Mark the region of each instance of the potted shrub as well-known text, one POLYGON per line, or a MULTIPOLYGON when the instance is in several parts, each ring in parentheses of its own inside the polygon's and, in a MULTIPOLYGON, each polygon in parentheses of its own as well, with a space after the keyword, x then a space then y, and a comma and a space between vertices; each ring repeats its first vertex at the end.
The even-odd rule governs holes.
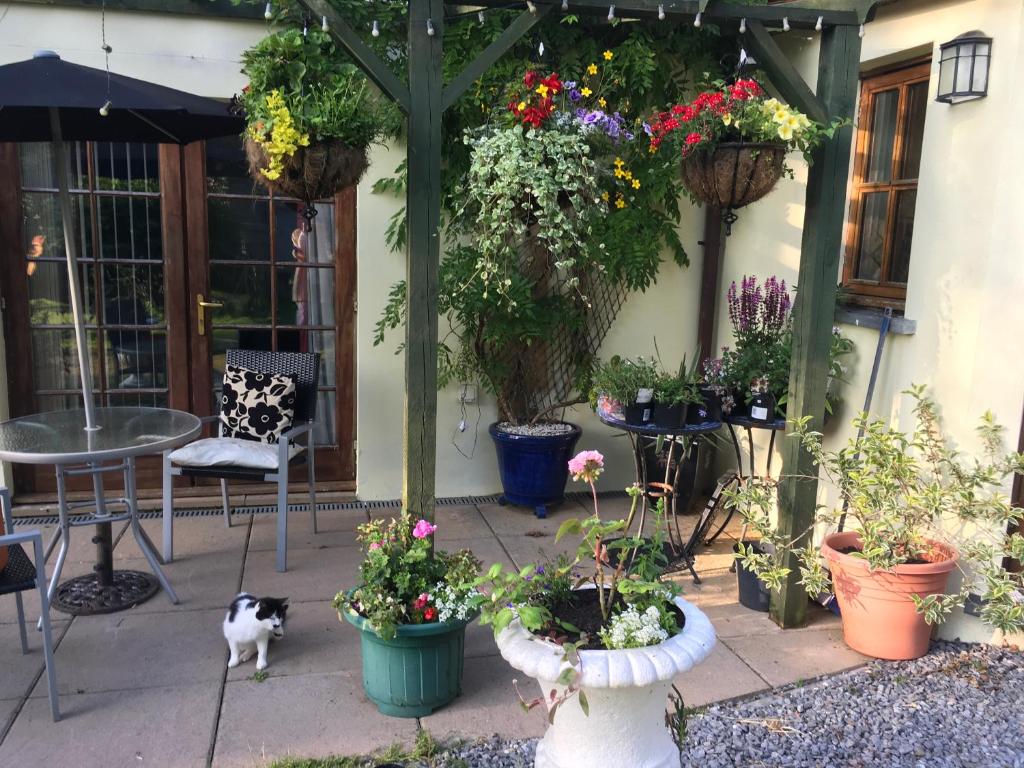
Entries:
POLYGON ((363 682, 367 697, 386 715, 401 717, 423 717, 454 699, 461 691, 465 626, 476 617, 481 596, 470 586, 478 575, 480 563, 468 549, 453 553, 432 550, 431 543, 436 526, 425 520, 414 521, 405 511, 399 518, 388 521, 375 520, 360 526, 358 537, 366 553, 360 567, 361 584, 336 596, 333 602, 340 616, 360 630, 363 682))
MULTIPOLYGON (((565 496, 566 466, 581 431, 566 420, 566 409, 586 402, 598 349, 628 290, 642 291, 652 283, 667 248, 681 265, 686 257, 678 241, 675 168, 663 158, 651 158, 639 119, 627 120, 612 104, 628 105, 638 91, 630 81, 630 73, 610 49, 573 79, 532 69, 513 82, 497 103, 487 125, 464 133, 468 167, 460 181, 446 229, 448 245, 439 275, 439 309, 451 331, 443 330, 439 358, 439 385, 475 380, 495 398, 499 419, 488 428, 497 452, 504 501, 533 507, 539 517, 565 496)), ((404 288, 396 288, 378 326, 377 337, 403 321, 404 288)))
POLYGON ((253 179, 279 195, 297 198, 307 203, 333 196, 339 190, 359 182, 368 165, 367 151, 370 144, 398 131, 400 123, 396 108, 375 90, 364 75, 338 51, 329 33, 313 25, 304 31, 293 27, 269 35, 243 53, 243 72, 250 80, 239 99, 246 118, 245 147, 253 179))
POLYGON ((772 553, 758 554, 745 546, 737 557, 772 588, 778 588, 790 570, 786 566, 790 553, 795 554, 806 590, 813 597, 830 590, 830 577, 842 615, 845 641, 853 649, 877 658, 906 659, 923 656, 928 649, 932 625, 945 619, 973 593, 981 595, 981 619, 1004 633, 1024 630, 1024 575, 1003 568, 1003 559, 1024 554, 1024 536, 1007 532, 1010 523, 1024 519, 1024 510, 1011 505, 1005 490, 1010 478, 1024 469, 1024 454, 1003 452, 1002 430, 987 413, 978 430, 984 451, 981 458, 962 457, 942 436, 936 406, 920 386, 907 392, 913 398, 916 427, 909 434, 863 413, 853 422, 865 435, 836 451, 825 451, 820 433, 809 430, 806 417, 795 424, 795 433, 836 488, 846 506, 822 508, 814 523, 833 530, 847 514, 852 530, 827 534, 819 550, 806 543, 810 530, 792 541, 784 540, 770 523, 773 494, 758 484, 735 492, 730 503, 736 503, 746 521, 776 548, 772 553), (949 576, 958 569, 963 575, 962 583, 949 592, 949 576))
POLYGON ((734 220, 733 210, 754 202, 770 192, 784 173, 791 170, 785 166, 785 156, 789 151, 800 150, 809 161, 812 151, 836 126, 825 127, 808 119, 805 115, 766 95, 758 83, 750 79, 738 79, 732 84, 715 83, 713 89, 702 92, 690 103, 676 105, 649 120, 650 149, 657 152, 665 141, 682 155, 681 170, 684 187, 695 201, 724 209, 728 227, 734 220))
POLYGON ((659 383, 666 375, 660 373, 653 359, 640 357, 628 360, 614 355, 608 362, 598 364, 591 379, 591 400, 608 411, 612 408, 627 423, 640 424, 651 420, 657 406, 656 394, 659 383))
MULTIPOLYGON (((595 482, 603 467, 603 457, 597 451, 583 451, 573 458, 569 467, 575 478, 589 483, 594 499, 594 514, 584 520, 565 520, 557 534, 582 536, 575 558, 508 572, 497 563, 480 582, 488 584, 490 599, 482 605, 482 621, 492 625, 501 655, 515 668, 538 680, 541 695, 523 703, 528 708, 545 706, 550 726, 537 748, 536 764, 561 768, 589 765, 643 766, 653 768, 678 767, 680 754, 666 725, 665 711, 673 677, 701 662, 715 645, 715 633, 704 613, 678 596, 674 584, 659 582, 656 562, 663 539, 659 534, 649 543, 628 535, 629 520, 603 522, 598 516, 595 482), (619 549, 618 566, 608 567, 609 549, 619 549), (595 563, 586 576, 576 570, 589 561, 595 563)), ((632 518, 640 491, 633 487, 632 518)))

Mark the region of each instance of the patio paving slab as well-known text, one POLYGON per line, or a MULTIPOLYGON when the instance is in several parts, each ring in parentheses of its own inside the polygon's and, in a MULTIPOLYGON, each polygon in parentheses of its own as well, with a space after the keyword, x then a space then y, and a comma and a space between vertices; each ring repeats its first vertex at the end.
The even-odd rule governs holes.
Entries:
POLYGON ((62 721, 53 724, 47 698, 33 698, 26 703, 0 748, 0 766, 74 766, 78 768, 116 768, 145 765, 167 768, 194 768, 205 764, 218 700, 219 686, 207 684, 171 687, 154 687, 112 692, 60 696, 62 721))
POLYGON ((359 577, 359 567, 362 557, 361 549, 355 545, 313 549, 298 549, 289 552, 287 573, 276 572, 276 553, 272 550, 249 552, 246 557, 241 590, 259 596, 287 597, 293 602, 319 602, 333 599, 337 592, 356 585, 359 577))
POLYGON ((435 523, 439 526, 436 536, 454 539, 479 539, 493 536, 494 532, 486 520, 475 505, 463 505, 453 506, 443 505, 437 507, 435 511, 435 523))
POLYGON ((746 695, 769 688, 769 684, 761 677, 720 639, 711 653, 701 664, 678 676, 673 681, 682 695, 685 705, 689 707, 700 707, 714 702, 746 695))
POLYGON ((231 682, 226 685, 213 762, 218 768, 263 766, 274 760, 288 756, 305 757, 364 754, 398 743, 409 746, 416 740, 416 720, 384 717, 365 697, 358 672, 333 674, 297 675, 269 678, 261 683, 251 681, 231 682))
MULTIPOLYGON (((271 642, 268 652, 269 665, 266 671, 270 677, 319 673, 324 674, 346 671, 359 671, 361 667, 358 633, 355 628, 341 622, 330 601, 290 603, 284 639, 271 642)), ((254 658, 226 672, 229 683, 250 679, 256 671, 254 658)), ((225 665, 227 646, 220 633, 220 623, 217 624, 218 638, 225 651, 225 665)))
MULTIPOLYGON (((30 653, 23 656, 20 643, 18 627, 17 623, 0 625, 0 701, 21 699, 27 695, 36 678, 44 670, 44 661, 42 645, 42 633, 35 630, 32 614, 26 614, 26 621, 30 653)), ((67 621, 52 621, 52 633, 54 644, 57 644, 67 625, 67 621)), ((59 680, 62 667, 59 659, 56 663, 57 674, 59 680)), ((0 723, 4 717, 0 712, 0 723)), ((8 598, 13 602, 13 596, 8 598)))
MULTIPOLYGON (((235 514, 233 518, 233 526, 225 527, 222 516, 182 517, 176 516, 174 522, 174 555, 176 559, 212 552, 225 553, 243 552, 246 545, 251 515, 235 514)), ((132 533, 128 530, 115 547, 115 558, 128 559, 142 558, 142 553, 132 533)), ((140 524, 162 555, 162 519, 144 519, 140 524)))
MULTIPOLYGON (((357 545, 356 530, 359 525, 367 522, 368 516, 363 509, 338 509, 318 512, 318 532, 313 534, 311 514, 307 511, 291 512, 289 516, 288 537, 289 554, 294 550, 357 545)), ((275 550, 277 544, 276 513, 252 515, 253 522, 248 544, 249 552, 275 550)))
POLYGON ((500 505, 496 503, 478 503, 477 508, 495 534, 504 539, 507 535, 521 535, 537 531, 545 532, 553 539, 559 527, 564 520, 580 516, 583 511, 582 507, 570 498, 563 503, 548 508, 548 515, 545 519, 537 518, 532 508, 509 505, 500 505))
POLYGON ((422 727, 438 738, 454 737, 475 739, 496 734, 506 737, 525 738, 543 735, 547 725, 545 715, 538 711, 524 712, 512 685, 513 679, 518 679, 524 696, 533 696, 537 691, 536 683, 515 670, 500 656, 483 658, 467 658, 465 663, 462 695, 446 707, 421 719, 422 727))
POLYGON ((846 670, 866 663, 869 659, 846 646, 842 638, 842 630, 838 628, 815 630, 784 630, 776 628, 773 634, 730 638, 727 643, 730 648, 765 680, 772 686, 780 686, 846 670))
MULTIPOLYGON (((130 611, 106 615, 76 617, 65 634, 56 652, 58 691, 60 695, 106 692, 155 687, 172 687, 210 682, 218 679, 220 671, 226 663, 226 645, 221 637, 221 611, 207 610, 149 615, 130 611)), ((34 698, 47 696, 46 679, 41 678, 30 695, 34 698)))
MULTIPOLYGON (((161 590, 149 600, 134 607, 131 611, 145 614, 174 613, 185 611, 215 609, 226 610, 232 600, 237 593, 244 555, 243 551, 188 553, 177 549, 175 560, 162 567, 180 601, 178 605, 172 604, 165 593, 161 590)), ((115 567, 152 573, 148 561, 140 558, 119 560, 115 567)))

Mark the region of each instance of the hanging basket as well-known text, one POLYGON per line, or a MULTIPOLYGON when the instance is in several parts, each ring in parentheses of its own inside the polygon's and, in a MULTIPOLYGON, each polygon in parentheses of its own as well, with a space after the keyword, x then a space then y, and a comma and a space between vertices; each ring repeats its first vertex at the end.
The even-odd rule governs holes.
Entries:
POLYGON ((367 147, 352 147, 344 142, 334 140, 314 143, 307 147, 299 147, 293 155, 284 159, 284 166, 280 177, 274 180, 267 179, 260 170, 268 166, 269 158, 261 145, 247 136, 245 145, 250 175, 256 181, 277 194, 306 201, 312 201, 331 197, 340 190, 358 183, 368 167, 367 147))
POLYGON ((695 152, 682 160, 682 182, 693 196, 705 204, 721 208, 727 211, 745 206, 760 199, 773 189, 783 173, 786 147, 783 143, 721 143, 711 152, 695 152))

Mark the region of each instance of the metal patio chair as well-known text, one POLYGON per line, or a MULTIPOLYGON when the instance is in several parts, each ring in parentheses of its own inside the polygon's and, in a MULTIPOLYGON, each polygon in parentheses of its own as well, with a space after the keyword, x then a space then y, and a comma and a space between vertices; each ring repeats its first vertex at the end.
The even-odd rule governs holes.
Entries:
POLYGON ((14 594, 16 601, 21 645, 23 654, 29 653, 22 592, 37 588, 40 598, 41 625, 48 692, 53 721, 59 721, 60 717, 48 599, 42 534, 37 530, 30 530, 18 533, 14 532, 11 495, 7 488, 0 487, 0 509, 4 524, 5 535, 0 535, 0 546, 7 546, 9 555, 8 563, 0 573, 0 595, 14 594), (34 558, 30 560, 22 545, 32 543, 34 558))
MULTIPOLYGON (((225 523, 230 528, 231 520, 228 491, 228 480, 277 483, 277 531, 276 568, 280 573, 287 570, 288 479, 290 469, 306 463, 313 531, 317 532, 315 481, 315 446, 313 436, 317 404, 320 357, 318 353, 275 352, 247 350, 227 350, 225 364, 269 374, 296 376, 296 399, 292 427, 282 434, 276 446, 276 468, 271 470, 229 465, 205 466, 181 465, 171 461, 171 452, 164 453, 163 470, 163 554, 165 563, 173 559, 173 476, 182 476, 220 478, 225 523), (302 449, 289 460, 288 456, 294 445, 302 449), (301 443, 295 439, 304 437, 301 443)), ((204 423, 219 422, 218 437, 223 437, 223 426, 218 415, 201 418, 204 423)))

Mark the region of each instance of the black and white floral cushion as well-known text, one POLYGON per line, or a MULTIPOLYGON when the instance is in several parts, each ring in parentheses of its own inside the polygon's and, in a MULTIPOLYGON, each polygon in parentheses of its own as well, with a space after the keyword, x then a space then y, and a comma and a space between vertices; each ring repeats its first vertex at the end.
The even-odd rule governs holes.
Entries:
POLYGON ((226 364, 221 397, 221 420, 224 426, 224 436, 252 440, 267 443, 276 443, 281 433, 290 428, 293 420, 296 398, 296 380, 294 376, 276 375, 254 371, 246 368, 226 364))

